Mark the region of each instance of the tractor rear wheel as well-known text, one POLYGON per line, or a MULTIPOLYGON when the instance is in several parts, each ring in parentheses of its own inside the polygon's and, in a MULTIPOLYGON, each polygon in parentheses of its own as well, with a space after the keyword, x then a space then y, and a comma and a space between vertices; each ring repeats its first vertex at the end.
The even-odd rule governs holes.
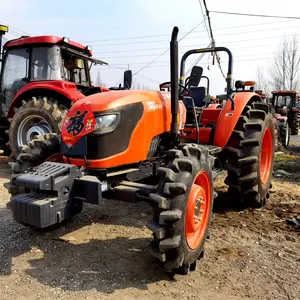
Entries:
POLYGON ((228 193, 245 206, 260 207, 264 205, 269 196, 269 191, 271 183, 274 162, 275 142, 275 128, 271 111, 271 105, 263 103, 254 103, 250 105, 247 105, 242 113, 234 130, 225 149, 228 158, 225 167, 228 171, 228 175, 224 182, 229 186, 228 193))
POLYGON ((153 203, 153 219, 147 223, 147 228, 153 232, 153 240, 149 246, 149 252, 156 258, 158 263, 164 270, 175 273, 186 274, 190 271, 195 270, 197 259, 203 256, 203 249, 208 233, 208 229, 212 213, 213 201, 215 194, 213 190, 213 173, 212 168, 214 163, 214 159, 209 153, 208 148, 194 144, 187 144, 182 146, 177 150, 171 150, 169 153, 169 160, 166 166, 158 169, 160 179, 156 193, 150 195, 153 203))
POLYGON ((300 113, 296 112, 293 113, 292 121, 291 134, 294 135, 298 135, 300 128, 300 113))
POLYGON ((11 121, 10 127, 8 131, 9 139, 8 145, 11 149, 13 157, 17 158, 20 152, 22 146, 27 145, 39 135, 50 133, 60 134, 63 119, 69 110, 60 104, 60 107, 54 99, 40 98, 34 97, 27 102, 22 100, 22 106, 15 110, 15 114, 11 121))
MULTIPOLYGON (((49 157, 60 150, 59 146, 60 140, 57 134, 49 133, 51 134, 39 135, 32 141, 27 145, 22 146, 21 151, 16 160, 16 162, 9 162, 11 169, 12 173, 10 178, 10 182, 4 184, 11 196, 12 197, 16 195, 21 194, 25 192, 24 188, 15 184, 15 179, 19 176, 29 171, 38 165, 42 163, 49 157)), ((10 205, 8 202, 8 208, 10 205)))

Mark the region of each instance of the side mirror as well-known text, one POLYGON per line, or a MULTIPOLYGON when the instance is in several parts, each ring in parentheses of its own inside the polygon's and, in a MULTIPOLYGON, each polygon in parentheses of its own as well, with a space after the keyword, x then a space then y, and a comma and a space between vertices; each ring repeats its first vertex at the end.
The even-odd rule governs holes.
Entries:
POLYGON ((132 85, 132 71, 130 70, 126 70, 124 73, 124 78, 123 87, 126 89, 130 89, 132 85))
POLYGON ((194 66, 191 71, 191 72, 188 83, 188 87, 193 86, 198 86, 200 82, 203 71, 203 68, 199 66, 194 66))

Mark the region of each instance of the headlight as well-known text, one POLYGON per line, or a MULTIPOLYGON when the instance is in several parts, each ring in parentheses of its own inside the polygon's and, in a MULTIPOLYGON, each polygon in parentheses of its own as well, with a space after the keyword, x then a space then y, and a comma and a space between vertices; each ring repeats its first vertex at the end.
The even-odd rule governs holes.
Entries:
POLYGON ((94 133, 99 134, 103 134, 108 133, 114 131, 119 122, 120 117, 119 114, 106 114, 108 115, 103 115, 96 117, 96 123, 94 133))

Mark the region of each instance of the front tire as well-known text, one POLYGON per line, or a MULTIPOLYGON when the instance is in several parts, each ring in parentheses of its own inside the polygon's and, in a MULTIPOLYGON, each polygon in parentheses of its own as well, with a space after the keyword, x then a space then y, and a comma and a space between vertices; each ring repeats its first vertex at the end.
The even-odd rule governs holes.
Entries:
POLYGON ((225 149, 228 159, 224 167, 228 170, 228 175, 224 182, 229 186, 228 192, 230 196, 236 199, 242 206, 260 207, 264 205, 269 197, 269 190, 271 182, 274 163, 275 141, 275 128, 271 111, 271 105, 263 103, 254 103, 251 105, 247 105, 242 113, 234 130, 225 149))
POLYGON ((54 133, 60 135, 62 122, 68 111, 64 106, 59 106, 55 100, 45 98, 37 98, 33 97, 29 102, 22 101, 22 106, 16 110, 15 114, 11 121, 10 127, 8 131, 9 139, 8 145, 12 152, 12 157, 17 158, 20 153, 22 146, 27 145, 39 135, 42 135, 50 133, 54 133))
MULTIPOLYGON (((60 139, 58 135, 51 133, 50 134, 40 135, 38 136, 32 141, 27 145, 21 147, 21 150, 15 162, 9 162, 12 171, 10 181, 4 184, 11 196, 12 197, 21 194, 25 192, 24 187, 15 185, 15 179, 19 176, 31 170, 36 166, 44 162, 47 158, 56 153, 60 151, 60 139)), ((7 205, 10 206, 10 204, 7 205)))
POLYGON ((160 267, 167 271, 182 274, 186 274, 190 271, 195 270, 197 259, 201 257, 208 232, 209 225, 212 213, 214 194, 213 189, 213 174, 212 169, 214 162, 214 158, 210 155, 206 147, 193 144, 183 145, 179 150, 173 150, 169 151, 169 160, 166 166, 158 169, 160 179, 156 194, 150 194, 153 203, 153 219, 147 223, 147 228, 153 232, 153 240, 149 247, 149 251, 157 260, 160 267))

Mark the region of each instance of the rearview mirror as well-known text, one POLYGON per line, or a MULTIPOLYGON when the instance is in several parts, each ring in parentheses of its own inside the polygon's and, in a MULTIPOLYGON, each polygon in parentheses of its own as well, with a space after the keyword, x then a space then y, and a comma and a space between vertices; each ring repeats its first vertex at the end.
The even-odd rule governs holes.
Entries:
POLYGON ((188 83, 188 87, 193 86, 198 86, 200 82, 203 71, 203 68, 199 66, 194 66, 191 71, 191 72, 188 83))
POLYGON ((125 89, 130 89, 132 85, 132 71, 130 70, 126 70, 124 73, 124 80, 123 85, 125 89))

